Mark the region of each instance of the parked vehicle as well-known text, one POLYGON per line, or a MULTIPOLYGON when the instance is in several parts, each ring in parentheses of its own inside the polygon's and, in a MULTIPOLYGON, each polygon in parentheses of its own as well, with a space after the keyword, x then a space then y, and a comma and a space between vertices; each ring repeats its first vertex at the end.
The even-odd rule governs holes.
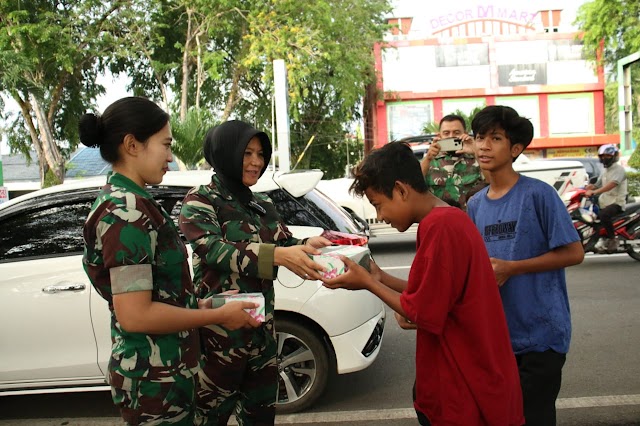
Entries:
MULTIPOLYGON (((95 292, 82 267, 82 226, 100 188, 107 180, 102 176, 48 188, 19 197, 0 206, 0 313, 3 326, 0 330, 0 395, 77 391, 109 389, 105 382, 105 374, 111 350, 110 318, 106 302, 95 292)), ((280 368, 278 407, 279 412, 296 412, 310 407, 323 391, 330 373, 344 374, 364 369, 371 365, 379 353, 385 321, 385 310, 381 301, 370 293, 326 289, 321 282, 303 280, 285 268, 280 268, 275 284, 276 290, 275 320, 280 368)), ((304 238, 323 234, 337 243, 355 242, 366 246, 368 239, 361 224, 356 223, 346 212, 315 188, 322 175, 318 170, 292 173, 267 172, 252 189, 269 195, 295 237, 304 238)), ((146 188, 175 219, 179 213, 183 198, 190 187, 209 182, 211 173, 206 171, 190 172, 167 172, 162 184, 146 188)))
POLYGON ((607 251, 602 241, 606 236, 606 232, 597 216, 597 203, 591 198, 585 196, 586 189, 580 188, 565 194, 564 198, 567 209, 580 236, 585 252, 592 252, 602 254, 626 253, 634 259, 640 261, 640 203, 633 203, 625 205, 625 210, 620 214, 614 217, 613 221, 616 239, 618 240, 618 248, 615 252, 607 251))
MULTIPOLYGON (((588 179, 586 170, 582 163, 575 161, 563 161, 531 160, 522 153, 514 164, 514 169, 524 175, 542 180, 554 187, 560 195, 569 190, 582 187, 587 183, 588 179)), ((354 216, 362 218, 370 227, 371 235, 377 236, 396 232, 393 228, 377 220, 377 215, 375 209, 365 197, 361 198, 349 194, 349 188, 353 182, 353 178, 341 178, 337 179, 320 181, 317 187, 334 201, 354 216)), ((404 139, 400 141, 410 143, 416 158, 421 161, 426 153, 433 135, 427 134, 404 139)))
MULTIPOLYGON (((569 160, 560 161, 556 160, 552 161, 544 159, 538 160, 531 160, 525 154, 521 154, 516 160, 513 165, 515 171, 527 176, 541 180, 554 187, 561 196, 567 190, 584 186, 588 181, 588 175, 585 167, 581 162, 569 160)), ((429 145, 426 143, 416 145, 412 145, 412 149, 417 158, 421 161, 426 153, 429 145)))
POLYGON ((598 157, 560 157, 556 158, 550 158, 545 160, 554 161, 577 161, 583 164, 585 168, 590 182, 595 182, 603 172, 604 168, 598 157))

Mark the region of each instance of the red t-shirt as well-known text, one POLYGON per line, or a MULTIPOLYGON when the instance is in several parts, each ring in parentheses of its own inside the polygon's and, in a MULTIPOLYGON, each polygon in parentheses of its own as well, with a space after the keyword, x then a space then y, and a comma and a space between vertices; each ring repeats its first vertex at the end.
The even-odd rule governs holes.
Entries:
POLYGON ((492 267, 483 240, 472 221, 461 210, 451 207, 435 208, 420 222, 417 237, 417 252, 409 273, 408 286, 401 296, 401 303, 408 319, 417 324, 416 377, 416 409, 424 413, 434 425, 476 425, 507 426, 524 424, 522 397, 516 360, 512 351, 505 317, 492 267))

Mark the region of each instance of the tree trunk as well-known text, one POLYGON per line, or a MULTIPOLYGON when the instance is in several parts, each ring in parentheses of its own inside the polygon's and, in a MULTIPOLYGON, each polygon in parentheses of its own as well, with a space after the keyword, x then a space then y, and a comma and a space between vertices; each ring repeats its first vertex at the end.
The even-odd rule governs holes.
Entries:
POLYGON ((44 159, 44 155, 41 143, 31 115, 31 106, 16 93, 11 93, 14 99, 20 107, 26 129, 31 137, 33 147, 35 148, 39 167, 40 179, 40 186, 43 187, 44 183, 44 178, 48 170, 46 161, 44 159))
POLYGON ((232 79, 232 83, 224 110, 222 116, 222 121, 227 121, 232 111, 240 100, 238 96, 239 90, 239 85, 240 79, 243 73, 244 69, 240 64, 236 64, 233 75, 232 79))
POLYGON ((200 102, 201 88, 204 82, 204 72, 202 64, 202 49, 200 37, 201 33, 195 37, 197 45, 197 54, 196 77, 196 96, 195 103, 196 109, 200 109, 200 102))
POLYGON ((193 38, 192 32, 193 16, 193 9, 187 7, 187 30, 182 61, 182 73, 181 92, 180 115, 180 120, 183 121, 185 120, 188 107, 188 86, 190 70, 190 51, 193 38))
MULTIPOLYGON (((31 104, 36 117, 43 154, 47 164, 54 174, 58 183, 64 183, 64 160, 54 139, 52 131, 46 116, 39 102, 35 96, 31 93, 30 98, 31 104)), ((43 175, 41 179, 45 179, 43 175)))

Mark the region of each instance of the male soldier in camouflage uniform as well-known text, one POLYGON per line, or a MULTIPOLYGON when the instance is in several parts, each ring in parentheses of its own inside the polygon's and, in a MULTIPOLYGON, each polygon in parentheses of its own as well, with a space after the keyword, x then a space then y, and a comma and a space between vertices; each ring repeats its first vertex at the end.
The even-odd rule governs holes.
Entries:
POLYGON ((427 184, 435 196, 454 206, 466 210, 466 203, 470 196, 486 185, 472 151, 471 143, 472 139, 466 132, 466 125, 463 118, 457 115, 452 114, 441 118, 439 134, 434 139, 427 153, 421 163, 421 167, 427 184), (441 154, 438 140, 453 137, 463 140, 463 149, 454 153, 445 152, 441 154))
POLYGON ((85 250, 83 260, 84 268, 97 292, 108 302, 111 315, 112 354, 109 364, 108 380, 112 387, 112 396, 127 424, 174 424, 192 426, 194 421, 195 375, 199 369, 200 353, 197 329, 167 334, 148 334, 126 331, 118 321, 114 312, 113 296, 129 292, 151 291, 153 301, 181 307, 198 308, 191 280, 186 249, 171 218, 149 193, 124 176, 115 173, 109 175, 107 185, 103 187, 91 210, 84 227, 85 250))
MULTIPOLYGON (((277 250, 290 249, 304 242, 294 237, 281 220, 271 200, 260 193, 252 194, 249 188, 266 169, 271 153, 270 142, 267 135, 240 121, 228 121, 209 131, 205 140, 204 152, 207 162, 217 170, 210 183, 191 190, 184 199, 179 222, 180 228, 193 248, 194 281, 199 296, 204 298, 234 289, 242 293, 261 292, 265 299, 265 324, 257 329, 231 331, 215 324, 201 329, 205 365, 199 375, 198 414, 204 418, 207 425, 226 425, 233 411, 241 425, 270 425, 274 423, 278 376, 276 357, 277 351, 274 326, 274 292, 273 281, 277 274, 275 258, 277 250), (260 147, 257 159, 252 163, 256 145, 260 147), (245 182, 247 172, 251 174, 251 182, 245 182)), ((299 246, 297 263, 322 269, 306 255, 317 252, 311 245, 299 246)), ((311 269, 304 272, 293 267, 294 272, 302 276, 306 274, 319 278, 311 269)), ((323 239, 328 246, 329 242, 320 236, 308 240, 323 239)))

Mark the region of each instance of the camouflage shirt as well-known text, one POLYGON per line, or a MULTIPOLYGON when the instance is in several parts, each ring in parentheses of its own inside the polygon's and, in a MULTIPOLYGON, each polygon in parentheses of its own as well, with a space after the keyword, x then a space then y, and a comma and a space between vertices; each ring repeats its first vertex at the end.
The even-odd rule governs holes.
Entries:
POLYGON ((443 200, 448 202, 452 201, 457 203, 464 211, 466 208, 466 203, 470 193, 479 185, 483 184, 482 175, 474 157, 466 155, 454 155, 446 154, 440 155, 431 161, 428 173, 425 180, 434 195, 443 200))
MULTIPOLYGON (((194 280, 198 295, 202 298, 230 290, 238 289, 241 293, 250 292, 262 292, 265 298, 265 324, 267 331, 273 330, 274 297, 273 280, 277 275, 277 269, 274 265, 274 250, 276 246, 289 246, 299 244, 300 240, 294 238, 278 214, 271 200, 265 195, 255 193, 254 197, 258 205, 264 209, 264 214, 239 202, 220 182, 214 174, 211 183, 192 189, 185 197, 181 211, 179 225, 181 230, 193 248, 193 258, 194 280)), ((212 326, 218 333, 227 335, 233 347, 244 347, 251 338, 252 330, 222 331, 220 326, 212 326)))
POLYGON ((164 382, 174 381, 179 377, 192 377, 199 369, 200 354, 198 332, 194 329, 177 333, 152 335, 125 331, 116 319, 113 306, 113 295, 136 291, 151 291, 153 301, 188 308, 198 308, 190 273, 186 248, 173 221, 163 208, 146 191, 124 176, 114 173, 108 176, 107 183, 101 190, 86 221, 83 232, 85 244, 83 266, 97 292, 107 300, 111 314, 112 353, 109 368, 111 383, 114 374, 128 378, 138 378, 151 381, 164 382))

